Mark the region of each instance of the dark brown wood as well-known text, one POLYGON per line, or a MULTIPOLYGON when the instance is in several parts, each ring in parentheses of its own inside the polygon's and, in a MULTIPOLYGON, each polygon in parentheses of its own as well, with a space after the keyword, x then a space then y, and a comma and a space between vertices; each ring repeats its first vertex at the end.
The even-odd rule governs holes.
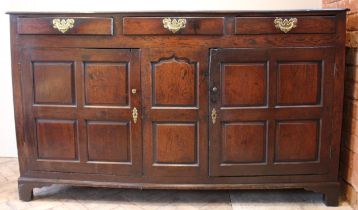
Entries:
POLYGON ((128 81, 129 76, 128 68, 126 63, 85 63, 85 101, 87 105, 109 105, 124 106, 128 105, 128 81))
POLYGON ((307 63, 299 62, 301 63, 289 64, 279 64, 278 77, 278 92, 277 103, 281 105, 306 104, 319 104, 321 101, 320 94, 321 96, 322 73, 320 63, 316 62, 311 63, 307 63), (296 94, 292 94, 293 91, 296 94))
POLYGON ((339 183, 329 183, 331 184, 321 185, 314 185, 306 186, 305 188, 306 190, 310 190, 316 192, 322 192, 324 201, 327 206, 338 206, 339 204, 340 192, 341 192, 339 183))
MULTIPOLYGON (((274 21, 276 17, 237 17, 235 20, 235 34, 268 34, 272 33, 274 34, 283 32, 279 29, 275 27, 274 21)), ((297 27, 292 29, 289 33, 336 33, 336 20, 334 16, 302 16, 295 17, 297 20, 297 27)), ((293 18, 290 16, 286 17, 278 16, 283 19, 288 19, 293 18)))
POLYGON ((266 158, 266 126, 264 122, 246 122, 244 123, 226 123, 222 125, 223 129, 222 136, 222 151, 221 156, 223 163, 231 164, 250 163, 261 163, 265 162, 266 158))
MULTIPOLYGON (((123 17, 123 34, 128 35, 159 35, 174 34, 173 32, 163 27, 163 19, 167 17, 123 17)), ((185 28, 174 33, 178 35, 182 34, 211 35, 222 35, 224 28, 224 17, 168 17, 172 19, 184 18, 186 21, 185 28)))
POLYGON ((159 48, 148 51, 147 58, 142 64, 144 71, 142 71, 143 90, 144 122, 143 128, 144 148, 144 166, 145 174, 155 177, 168 176, 172 177, 183 176, 187 176, 192 177, 206 174, 207 164, 206 160, 207 154, 206 148, 208 143, 207 138, 207 121, 206 117, 207 109, 205 105, 207 101, 205 77, 203 73, 206 69, 206 61, 204 52, 200 49, 191 48, 171 49, 162 49, 159 48))
MULTIPOLYGON (((280 105, 278 98, 282 95, 300 94, 301 90, 295 91, 301 88, 305 89, 306 79, 301 86, 297 85, 292 88, 282 88, 280 74, 282 70, 281 65, 290 66, 291 74, 295 74, 297 69, 301 69, 302 64, 314 61, 325 65, 319 65, 319 71, 325 74, 318 77, 311 68, 304 68, 304 71, 309 71, 313 81, 323 80, 325 91, 333 88, 332 79, 334 74, 332 48, 319 48, 311 49, 307 48, 293 49, 287 48, 285 49, 220 49, 211 51, 210 78, 210 111, 216 110, 218 117, 216 124, 210 123, 209 129, 210 137, 210 176, 276 175, 281 174, 284 170, 284 174, 323 174, 328 172, 328 166, 330 145, 330 133, 332 122, 330 117, 332 110, 332 96, 326 91, 320 96, 319 107, 302 97, 297 101, 296 97, 288 97, 285 106, 280 105), (229 162, 225 161, 225 154, 230 154, 232 149, 243 154, 235 154, 239 157, 258 155, 255 161, 247 162, 243 161, 229 162), (253 142, 264 150, 259 154, 253 149, 242 150, 225 146, 228 141, 236 141, 237 147, 243 148, 253 142), (249 135, 251 124, 260 124, 262 128, 249 135), (241 78, 243 85, 230 85, 237 75, 246 79, 241 78), (241 129, 237 127, 234 133, 227 129, 234 125, 249 126, 241 129), (237 97, 227 104, 227 96, 233 93, 237 97), (306 114, 312 109, 312 114, 306 114), (235 73, 227 73, 232 70, 235 73), (236 90, 240 88, 245 90, 236 90), (250 99, 245 101, 239 100, 250 99)), ((294 84, 298 83, 302 80, 300 76, 285 77, 294 84)))
POLYGON ((131 150, 130 143, 131 145, 130 130, 130 126, 128 122, 124 122, 92 121, 87 121, 88 149, 88 157, 89 161, 98 161, 121 162, 131 162, 131 150))
MULTIPOLYGON (((140 110, 141 106, 139 56, 139 50, 105 49, 49 49, 35 49, 24 51, 24 81, 23 96, 26 106, 27 140, 31 154, 29 158, 31 170, 57 171, 112 174, 123 175, 140 175, 142 170, 142 155, 141 118, 134 124, 131 113, 134 108, 140 110), (45 82, 41 79, 39 87, 45 90, 60 84, 64 90, 69 89, 73 90, 75 97, 72 105, 64 105, 63 101, 54 102, 50 104, 37 104, 34 97, 36 89, 28 88, 37 85, 38 80, 32 79, 36 74, 36 63, 41 62, 46 63, 45 67, 41 66, 41 70, 52 76, 52 72, 63 69, 51 67, 57 64, 62 65, 62 60, 74 64, 72 78, 52 77, 53 82, 45 82), (93 151, 97 144, 107 144, 100 148, 95 148, 96 152, 93 151), (135 89, 139 92, 134 94, 129 91, 135 89), (66 78, 74 81, 68 83, 66 78), (118 133, 119 127, 122 132, 118 133)), ((43 101, 51 101, 44 97, 62 99, 63 91, 53 91, 48 95, 43 93, 43 101)))
POLYGON ((197 72, 196 65, 192 63, 190 64, 179 60, 173 59, 172 61, 168 60, 154 65, 155 70, 153 70, 153 90, 154 88, 153 104, 157 106, 177 106, 181 105, 186 106, 196 106, 196 89, 195 91, 197 72))
POLYGON ((266 88, 267 80, 266 63, 239 64, 230 63, 228 64, 223 64, 221 77, 222 77, 222 100, 223 106, 250 106, 261 105, 265 104, 266 100, 266 88), (248 90, 256 90, 254 91, 246 91, 248 90))
POLYGON ((37 147, 38 155, 39 159, 67 160, 78 160, 77 150, 78 152, 77 139, 77 125, 76 121, 72 120, 61 120, 37 119, 36 122, 37 147))
POLYGON ((338 170, 343 88, 345 24, 345 10, 317 10, 313 11, 212 12, 102 13, 75 14, 65 13, 19 13, 11 15, 12 65, 16 127, 20 166, 19 193, 21 200, 31 200, 33 188, 55 183, 84 186, 169 189, 259 189, 302 188, 324 193, 327 205, 338 205, 338 170), (274 27, 273 20, 277 17, 287 18, 296 17, 299 24, 291 32, 284 33, 274 27), (166 17, 174 19, 187 18, 186 27, 174 33, 164 28, 162 20, 166 17), (75 25, 64 34, 52 27, 52 18, 75 18, 75 25), (214 107, 218 116, 214 124, 211 117, 214 107), (134 107, 138 112, 136 124, 133 118, 134 107))
POLYGON ((70 62, 66 63, 53 63, 39 62, 35 62, 31 65, 33 65, 34 90, 35 103, 40 104, 42 103, 47 104, 73 104, 75 95, 74 88, 74 80, 73 63, 70 62))
POLYGON ((113 18, 101 17, 74 17, 70 16, 66 17, 59 17, 53 16, 51 17, 40 17, 22 18, 18 18, 17 31, 18 34, 59 34, 64 35, 62 34, 81 35, 113 35, 113 18), (64 33, 53 27, 53 19, 67 19, 69 18, 74 19, 74 27, 69 29, 64 33))
POLYGON ((281 121, 276 124, 276 131, 275 154, 275 162, 294 162, 313 161, 317 161, 319 156, 318 154, 319 150, 321 126, 319 121, 315 120, 309 120, 305 121, 299 120, 301 121, 281 121))
POLYGON ((154 163, 175 164, 193 164, 197 163, 197 129, 195 123, 189 123, 181 124, 183 123, 169 124, 170 123, 162 124, 159 123, 155 124, 154 133, 156 140, 154 144, 154 149, 155 156, 154 163))
POLYGON ((31 201, 33 198, 33 188, 30 184, 20 183, 19 181, 18 185, 18 189, 19 199, 23 201, 31 201))

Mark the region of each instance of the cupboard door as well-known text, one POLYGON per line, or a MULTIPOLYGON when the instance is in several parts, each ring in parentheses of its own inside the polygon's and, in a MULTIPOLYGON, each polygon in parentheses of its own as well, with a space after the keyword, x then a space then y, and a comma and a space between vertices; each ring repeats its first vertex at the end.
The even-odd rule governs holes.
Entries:
POLYGON ((297 174, 323 174, 328 173, 329 165, 330 139, 332 122, 331 118, 334 69, 334 48, 282 48, 278 49, 211 49, 210 80, 210 106, 209 111, 211 112, 209 129, 210 143, 210 176, 239 176, 297 174))
POLYGON ((196 176, 200 175, 207 176, 207 123, 206 119, 207 113, 207 85, 204 72, 207 68, 206 61, 205 50, 195 49, 177 49, 151 49, 147 51, 148 56, 145 56, 147 60, 143 64, 142 79, 143 85, 144 149, 144 174, 147 176, 196 176))
POLYGON ((31 154, 29 160, 31 170, 109 174, 122 175, 140 175, 142 170, 142 153, 141 118, 134 120, 132 115, 133 109, 140 110, 140 65, 139 50, 101 49, 26 49, 24 52, 23 85, 26 119, 26 139, 31 154))

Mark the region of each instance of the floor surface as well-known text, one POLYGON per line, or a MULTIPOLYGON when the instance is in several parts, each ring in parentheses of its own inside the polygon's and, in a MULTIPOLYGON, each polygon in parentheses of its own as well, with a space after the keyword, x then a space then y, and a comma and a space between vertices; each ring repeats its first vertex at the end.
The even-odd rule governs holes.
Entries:
POLYGON ((339 207, 326 207, 322 201, 322 195, 318 193, 308 192, 301 190, 251 190, 229 191, 187 191, 165 190, 134 190, 81 187, 73 187, 61 185, 55 185, 34 190, 35 199, 30 202, 23 202, 18 200, 17 187, 17 178, 19 176, 17 158, 0 158, 0 210, 63 210, 67 209, 72 210, 156 210, 321 210, 325 209, 340 210, 351 210, 352 208, 345 202, 341 202, 339 207))

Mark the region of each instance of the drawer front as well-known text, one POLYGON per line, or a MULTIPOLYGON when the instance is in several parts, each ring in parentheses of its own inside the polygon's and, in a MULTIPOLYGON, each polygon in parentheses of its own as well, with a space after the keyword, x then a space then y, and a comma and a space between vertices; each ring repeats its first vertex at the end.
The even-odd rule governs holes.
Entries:
POLYGON ((222 35, 224 30, 224 17, 180 17, 176 18, 168 17, 125 17, 123 20, 123 34, 128 35, 159 35, 180 34, 184 34, 188 35, 192 34, 197 35, 222 35))
POLYGON ((261 34, 300 33, 321 33, 328 34, 336 32, 336 22, 335 17, 331 16, 307 16, 303 17, 236 17, 235 22, 235 34, 261 34))
POLYGON ((97 17, 41 17, 37 18, 18 18, 18 23, 17 28, 18 34, 59 34, 82 35, 113 35, 113 18, 97 17))

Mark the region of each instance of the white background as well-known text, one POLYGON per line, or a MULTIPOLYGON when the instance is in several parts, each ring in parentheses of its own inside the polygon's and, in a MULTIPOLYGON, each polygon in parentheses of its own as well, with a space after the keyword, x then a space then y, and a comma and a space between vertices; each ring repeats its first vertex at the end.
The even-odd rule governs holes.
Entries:
POLYGON ((9 19, 5 12, 12 11, 54 11, 71 12, 75 11, 82 12, 105 11, 157 11, 161 10, 172 11, 177 11, 182 10, 186 11, 209 10, 271 10, 294 9, 316 9, 321 7, 321 0, 149 0, 128 0, 124 1, 116 0, 59 0, 55 1, 43 0, 0 0, 0 68, 0 157, 13 157, 17 156, 15 131, 13 109, 13 104, 11 78, 10 53, 9 19))

